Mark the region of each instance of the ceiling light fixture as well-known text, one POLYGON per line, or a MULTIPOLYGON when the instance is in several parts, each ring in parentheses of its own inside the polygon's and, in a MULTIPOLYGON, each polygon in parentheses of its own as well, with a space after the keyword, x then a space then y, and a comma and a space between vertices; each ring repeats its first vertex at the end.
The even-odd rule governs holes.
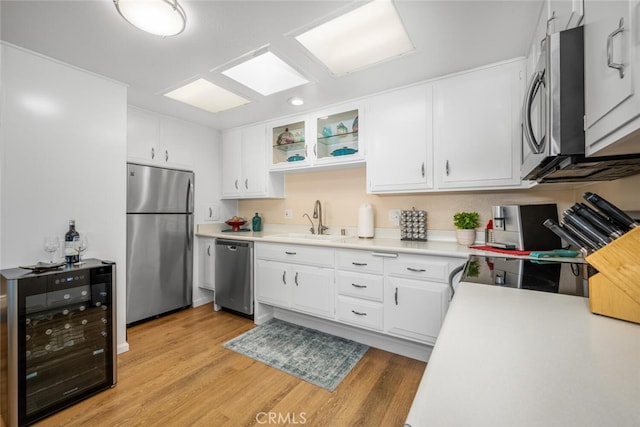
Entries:
POLYGON ((304 100, 302 98, 298 97, 291 97, 293 98, 289 98, 288 101, 292 106, 300 106, 304 104, 304 100))
POLYGON ((390 0, 375 0, 336 18, 315 27, 295 37, 306 49, 323 63, 335 75, 343 75, 388 59, 415 50, 394 6, 390 0))
POLYGON ((250 101, 235 94, 212 83, 207 80, 201 78, 186 85, 164 94, 165 96, 198 108, 214 113, 223 111, 249 103, 250 101))
POLYGON ((252 57, 248 60, 237 65, 222 72, 222 74, 265 96, 308 83, 307 79, 280 58, 270 51, 252 57))
POLYGON ((139 29, 152 34, 162 36, 173 36, 182 33, 186 26, 186 14, 183 8, 179 5, 177 0, 113 0, 119 14, 128 22, 139 29))

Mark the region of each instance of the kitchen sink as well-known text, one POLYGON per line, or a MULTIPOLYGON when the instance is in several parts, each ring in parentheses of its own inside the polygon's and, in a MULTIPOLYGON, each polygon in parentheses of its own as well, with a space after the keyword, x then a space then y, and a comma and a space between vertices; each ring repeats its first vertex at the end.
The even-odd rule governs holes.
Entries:
POLYGON ((281 234, 276 234, 267 237, 271 238, 293 240, 304 240, 327 241, 337 241, 348 237, 350 236, 320 234, 300 233, 285 233, 281 234))

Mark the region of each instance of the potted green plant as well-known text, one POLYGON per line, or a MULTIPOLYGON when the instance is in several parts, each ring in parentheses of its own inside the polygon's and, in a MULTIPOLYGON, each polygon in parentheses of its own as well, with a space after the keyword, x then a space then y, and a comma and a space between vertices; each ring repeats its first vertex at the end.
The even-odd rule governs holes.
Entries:
POLYGON ((456 228, 456 238, 458 243, 462 245, 470 245, 474 243, 476 235, 475 229, 479 226, 479 214, 476 212, 459 212, 454 214, 453 219, 453 223, 456 228))

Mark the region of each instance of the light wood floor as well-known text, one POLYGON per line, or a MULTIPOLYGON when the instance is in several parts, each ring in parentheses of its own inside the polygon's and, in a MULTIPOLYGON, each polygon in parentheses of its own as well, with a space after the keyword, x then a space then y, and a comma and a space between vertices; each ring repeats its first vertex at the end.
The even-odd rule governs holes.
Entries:
POLYGON ((128 329, 129 352, 118 355, 118 382, 116 386, 40 422, 38 426, 238 426, 269 425, 348 426, 402 426, 425 368, 425 363, 371 348, 337 389, 332 393, 224 348, 224 342, 254 327, 253 321, 225 312, 215 312, 208 304, 157 319, 128 329))

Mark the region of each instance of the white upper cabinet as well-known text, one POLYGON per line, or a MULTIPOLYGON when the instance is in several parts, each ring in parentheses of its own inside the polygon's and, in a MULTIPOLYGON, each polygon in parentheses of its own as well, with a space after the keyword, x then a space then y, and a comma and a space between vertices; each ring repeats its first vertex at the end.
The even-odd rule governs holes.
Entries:
POLYGON ((584 15, 583 7, 584 1, 582 0, 547 0, 547 29, 548 33, 552 33, 576 27, 581 23, 584 15))
POLYGON ((315 112, 311 115, 285 119, 270 123, 268 132, 270 141, 271 159, 270 171, 294 171, 299 170, 350 166, 364 164, 364 152, 359 124, 361 120, 361 108, 354 104, 344 104, 327 110, 315 112))
POLYGON ((432 84, 424 84, 402 89, 376 96, 370 99, 367 114, 368 119, 367 192, 374 193, 414 192, 433 189, 432 150, 432 84))
POLYGON ((520 185, 520 110, 524 87, 525 60, 518 60, 486 67, 434 82, 434 145, 436 186, 440 189, 508 187, 520 185))
POLYGON ((640 73, 638 69, 640 65, 640 33, 637 28, 640 23, 640 4, 637 0, 609 1, 593 1, 587 0, 584 5, 585 11, 584 33, 585 37, 585 111, 586 151, 587 155, 610 155, 634 153, 640 153, 640 73))
POLYGON ((129 161, 139 163, 157 166, 191 169, 192 165, 191 151, 189 149, 189 141, 184 141, 183 135, 186 133, 181 129, 184 125, 179 121, 168 118, 161 120, 159 116, 129 105, 127 116, 127 153, 129 161))
POLYGON ((231 199, 252 198, 283 197, 284 193, 284 179, 282 175, 270 175, 267 170, 266 149, 266 126, 264 124, 229 130, 223 134, 222 143, 222 197, 231 199))

